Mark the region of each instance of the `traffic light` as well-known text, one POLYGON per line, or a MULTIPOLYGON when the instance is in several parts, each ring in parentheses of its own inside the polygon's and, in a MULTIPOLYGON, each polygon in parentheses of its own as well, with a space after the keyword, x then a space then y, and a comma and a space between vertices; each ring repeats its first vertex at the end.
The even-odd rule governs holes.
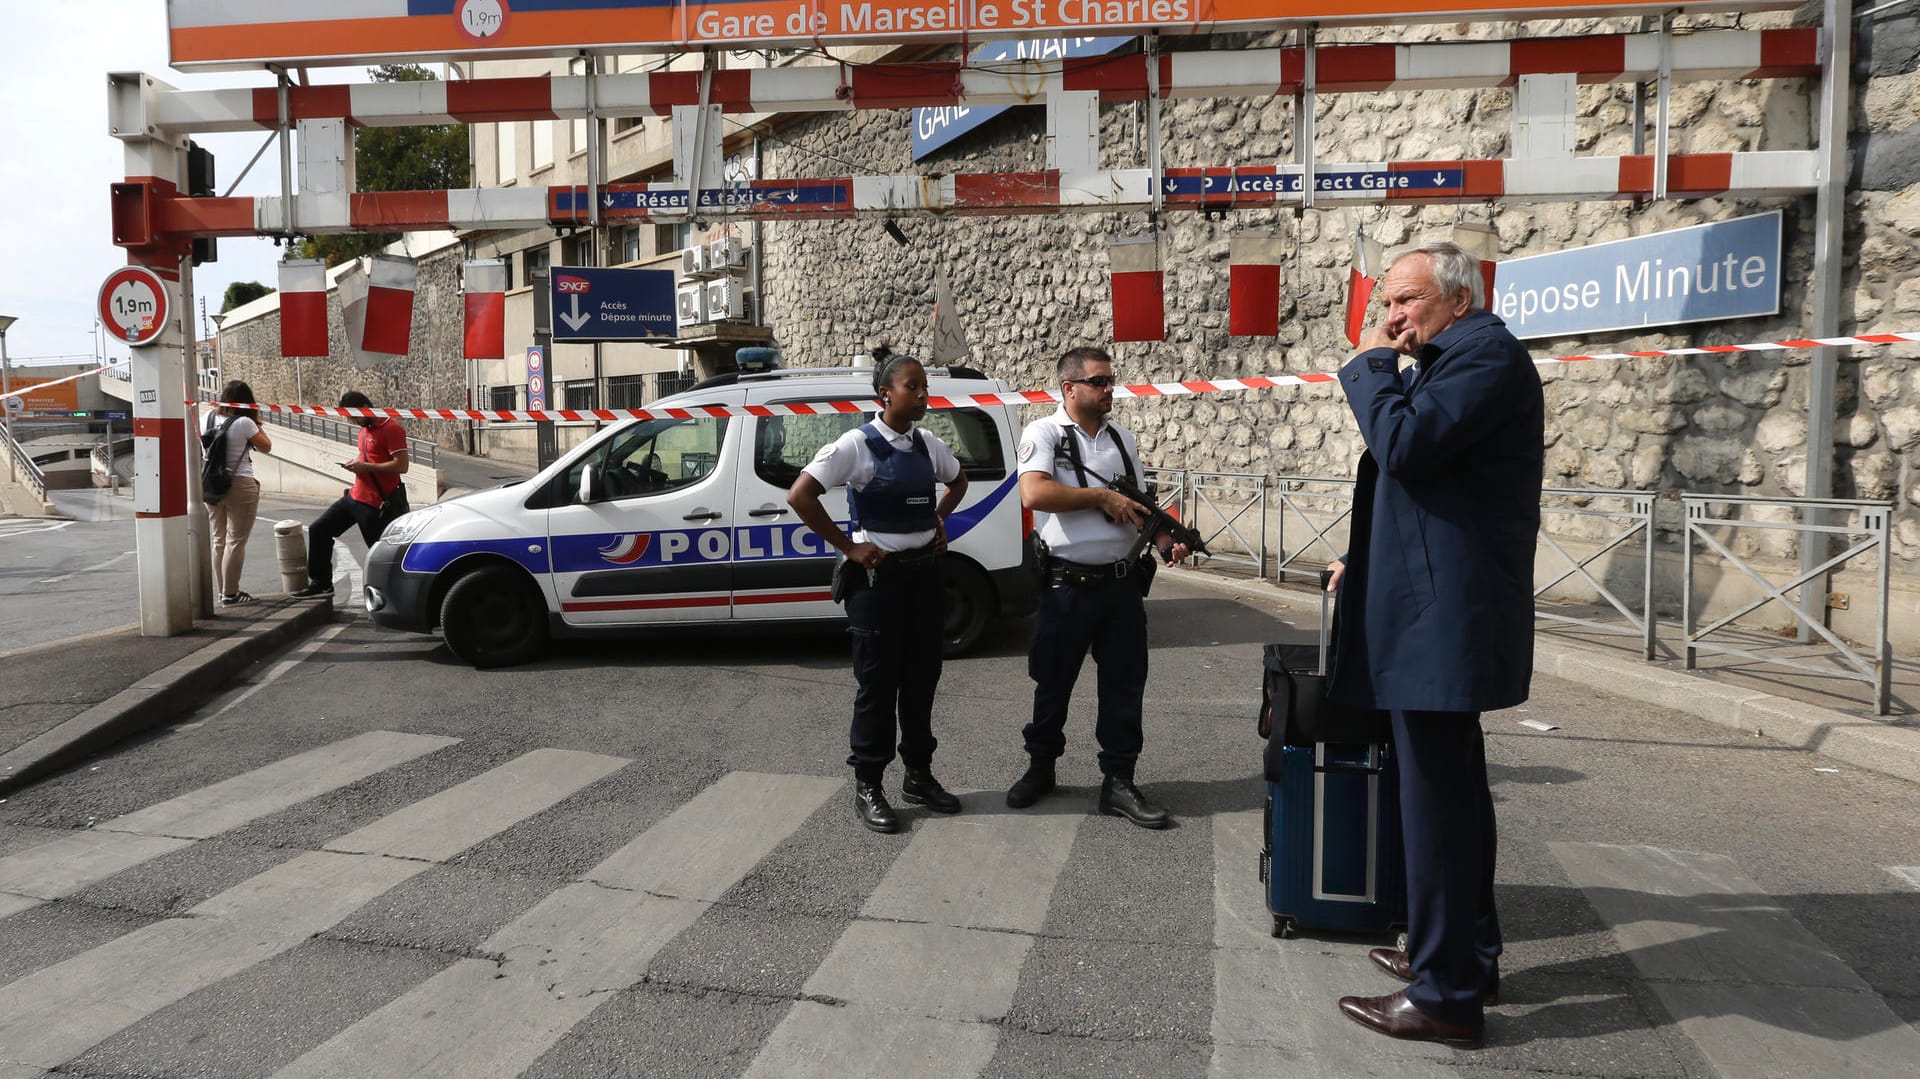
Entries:
MULTIPOLYGON (((217 194, 214 154, 189 140, 187 150, 187 175, 186 194, 190 197, 210 197, 217 194)), ((217 260, 217 239, 212 237, 201 237, 193 240, 192 263, 196 266, 217 260)))

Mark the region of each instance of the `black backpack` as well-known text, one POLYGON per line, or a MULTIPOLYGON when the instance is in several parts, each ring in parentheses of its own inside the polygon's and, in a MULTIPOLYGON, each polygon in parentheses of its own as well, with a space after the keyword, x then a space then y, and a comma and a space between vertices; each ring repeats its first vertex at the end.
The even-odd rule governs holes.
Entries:
POLYGON ((210 428, 202 434, 201 439, 204 454, 201 472, 202 499, 207 505, 214 505, 221 501, 232 485, 233 474, 228 462, 227 443, 229 430, 239 416, 230 416, 217 429, 210 428))

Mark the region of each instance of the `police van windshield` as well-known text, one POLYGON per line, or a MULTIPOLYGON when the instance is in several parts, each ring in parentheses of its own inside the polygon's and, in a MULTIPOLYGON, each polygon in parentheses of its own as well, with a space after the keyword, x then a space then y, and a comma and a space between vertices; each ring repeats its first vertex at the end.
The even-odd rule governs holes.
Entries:
POLYGON ((680 419, 666 418, 643 421, 621 430, 595 451, 584 455, 569 468, 562 491, 574 492, 571 501, 577 501, 580 476, 587 464, 597 467, 608 499, 621 499, 645 496, 687 487, 708 477, 717 466, 728 420, 722 416, 680 419))
MULTIPOLYGON (((811 416, 775 416, 761 419, 756 439, 754 466, 756 474, 766 483, 783 489, 788 488, 821 447, 835 440, 844 432, 869 421, 873 416, 858 414, 831 414, 811 416)), ((919 425, 951 446, 969 480, 997 480, 1005 477, 1005 464, 999 431, 990 416, 978 408, 929 410, 919 425)))

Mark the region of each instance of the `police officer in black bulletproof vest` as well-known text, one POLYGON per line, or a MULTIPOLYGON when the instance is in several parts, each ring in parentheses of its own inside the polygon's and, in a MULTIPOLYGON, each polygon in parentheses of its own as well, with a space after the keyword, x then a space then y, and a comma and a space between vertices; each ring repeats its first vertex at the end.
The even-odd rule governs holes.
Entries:
POLYGON ((896 725, 904 771, 902 800, 943 813, 958 813, 962 805, 930 772, 937 741, 930 730, 932 705, 942 668, 946 601, 937 557, 946 547, 944 521, 966 495, 967 479, 951 449, 936 436, 916 426, 928 407, 927 375, 919 361, 876 351, 875 389, 882 403, 882 415, 823 447, 790 488, 787 500, 804 523, 847 558, 846 605, 853 641, 853 665, 857 681, 848 762, 855 769, 855 816, 873 832, 892 833, 901 826, 881 783, 893 756, 896 725), (844 533, 821 505, 820 495, 844 482, 848 487, 854 536, 844 533), (936 480, 947 487, 936 503, 936 480))

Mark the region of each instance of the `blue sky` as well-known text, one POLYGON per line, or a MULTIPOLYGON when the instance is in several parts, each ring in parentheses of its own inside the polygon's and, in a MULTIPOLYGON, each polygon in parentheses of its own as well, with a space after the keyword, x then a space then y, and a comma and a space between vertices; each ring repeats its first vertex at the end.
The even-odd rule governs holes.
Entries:
MULTIPOLYGON (((5 0, 0 10, 0 178, 0 239, 8 256, 0 262, 0 313, 19 318, 6 337, 14 362, 36 357, 89 357, 95 353, 93 304, 101 281, 127 259, 111 242, 108 189, 126 174, 121 143, 107 133, 106 86, 109 71, 145 71, 180 89, 272 85, 266 73, 183 74, 168 68, 164 0, 5 0)), ((272 287, 281 250, 265 238, 221 239, 219 261, 198 268, 194 286, 214 314, 229 282, 254 279, 272 287)), ((268 134, 213 135, 199 140, 216 154, 218 183, 223 194, 268 134)), ((280 184, 277 152, 270 148, 234 194, 277 194, 280 184)), ((313 82, 362 81, 363 69, 314 70, 313 82)), ((195 335, 200 331, 196 304, 195 335)))

